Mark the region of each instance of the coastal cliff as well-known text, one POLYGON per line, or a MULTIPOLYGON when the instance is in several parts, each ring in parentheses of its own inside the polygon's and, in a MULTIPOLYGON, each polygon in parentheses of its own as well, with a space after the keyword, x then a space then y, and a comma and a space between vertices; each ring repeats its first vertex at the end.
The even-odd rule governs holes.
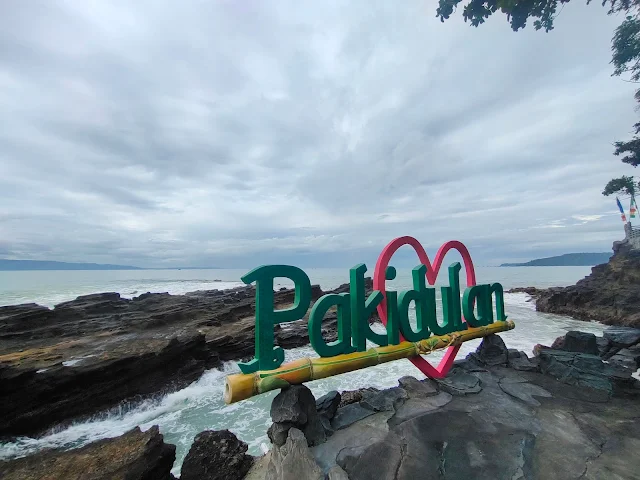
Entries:
POLYGON ((606 324, 636 327, 640 327, 640 250, 632 249, 630 244, 627 240, 620 242, 615 242, 613 246, 614 254, 608 263, 598 265, 592 268, 592 273, 572 286, 553 288, 544 290, 530 289, 522 289, 536 298, 536 307, 538 311, 571 316, 578 319, 599 321, 606 324))

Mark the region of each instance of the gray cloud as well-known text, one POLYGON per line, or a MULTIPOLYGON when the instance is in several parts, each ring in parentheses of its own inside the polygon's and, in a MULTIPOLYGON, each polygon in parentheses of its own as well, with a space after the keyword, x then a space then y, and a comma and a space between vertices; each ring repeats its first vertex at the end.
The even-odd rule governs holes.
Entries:
POLYGON ((483 264, 572 251, 603 251, 623 233, 613 202, 598 193, 610 177, 630 172, 612 154, 611 142, 626 137, 634 121, 633 86, 610 76, 610 38, 621 17, 608 17, 599 5, 567 4, 550 35, 528 29, 514 34, 499 16, 475 30, 456 17, 443 24, 435 18, 435 6, 418 1, 394 5, 387 2, 200 2, 165 3, 148 0, 135 2, 15 2, 4 5, 0 26, 0 254, 9 258, 126 263, 144 266, 211 265, 249 267, 259 262, 284 261, 312 266, 341 265, 373 258, 393 236, 414 235, 432 252, 446 239, 464 240, 483 264))

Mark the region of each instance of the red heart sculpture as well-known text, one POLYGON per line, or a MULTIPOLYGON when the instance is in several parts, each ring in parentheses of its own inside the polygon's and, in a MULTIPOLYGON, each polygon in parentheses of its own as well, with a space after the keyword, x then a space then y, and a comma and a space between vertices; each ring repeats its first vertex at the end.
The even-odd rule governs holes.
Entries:
MULTIPOLYGON (((466 272, 467 286, 474 286, 476 282, 474 266, 467 248, 460 241, 449 241, 442 245, 438 251, 432 265, 421 243, 411 236, 403 236, 393 240, 384 248, 377 261, 373 281, 373 288, 382 292, 385 298, 377 307, 378 313, 382 323, 386 326, 387 322, 386 303, 386 270, 393 255, 401 246, 410 245, 417 254, 420 262, 426 266, 426 279, 430 285, 435 284, 438 272, 445 256, 449 250, 454 249, 461 254, 466 272)), ((414 357, 409 360, 429 378, 444 378, 450 369, 461 346, 451 346, 447 350, 437 369, 421 356, 414 357)), ((405 341, 401 334, 400 340, 405 341)))

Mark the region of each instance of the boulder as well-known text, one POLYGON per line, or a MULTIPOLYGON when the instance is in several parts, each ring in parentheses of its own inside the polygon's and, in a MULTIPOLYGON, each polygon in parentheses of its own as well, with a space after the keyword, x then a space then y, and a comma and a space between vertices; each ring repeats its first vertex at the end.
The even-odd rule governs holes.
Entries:
POLYGON ((359 403, 353 403, 340 408, 338 410, 334 418, 331 423, 332 428, 335 430, 339 430, 344 428, 375 413, 373 409, 364 407, 359 403))
POLYGON ((0 477, 4 480, 41 480, 45 479, 56 480, 111 480, 115 479, 138 480, 174 480, 171 470, 175 459, 175 445, 165 444, 157 426, 153 426, 144 433, 137 427, 118 437, 98 441, 78 449, 65 451, 56 449, 46 450, 26 457, 4 462, 0 461, 0 477))
POLYGON ((571 352, 576 352, 594 355, 599 355, 598 344, 597 346, 596 337, 594 334, 577 331, 569 331, 565 336, 561 349, 571 352))
POLYGON ((339 405, 341 401, 341 396, 339 392, 335 391, 331 391, 316 400, 316 408, 319 414, 325 417, 329 420, 333 418, 339 405))
POLYGON ((326 433, 319 415, 316 409, 316 401, 311 391, 305 385, 293 385, 280 391, 273 400, 270 412, 271 418, 274 423, 268 430, 268 436, 275 445, 281 446, 287 438, 287 432, 293 427, 300 429, 304 434, 310 446, 316 445, 326 440, 326 433))
POLYGON ((315 461, 309 450, 305 436, 301 431, 296 428, 291 428, 288 432, 286 442, 281 446, 274 445, 271 452, 270 459, 267 469, 265 480, 324 480, 325 476, 322 470, 315 461))
POLYGON ((384 411, 393 411, 395 406, 402 403, 408 397, 407 392, 403 389, 398 387, 394 387, 368 396, 360 402, 360 405, 371 410, 379 412, 384 411))
POLYGON ((468 358, 470 357, 483 365, 506 365, 508 361, 508 350, 501 337, 495 334, 491 334, 491 335, 484 337, 476 352, 469 354, 468 358))
POLYGON ((181 470, 181 480, 242 480, 253 464, 253 457, 246 454, 248 447, 246 443, 240 440, 231 432, 227 430, 220 431, 203 431, 196 436, 192 445, 184 460, 181 470))

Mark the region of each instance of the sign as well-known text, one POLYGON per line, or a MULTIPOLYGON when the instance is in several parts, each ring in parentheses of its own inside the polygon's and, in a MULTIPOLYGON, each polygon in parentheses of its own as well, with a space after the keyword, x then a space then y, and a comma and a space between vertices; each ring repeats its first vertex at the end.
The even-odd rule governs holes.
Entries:
POLYGON ((232 401, 258 393, 266 388, 273 389, 293 381, 297 383, 315 378, 322 365, 326 370, 324 376, 362 368, 362 362, 369 363, 375 354, 377 363, 408 357, 424 374, 433 378, 441 378, 448 372, 463 341, 514 328, 513 322, 508 322, 504 309, 503 286, 499 283, 477 285, 472 261, 468 251, 462 243, 455 241, 446 242, 438 251, 432 264, 421 245, 414 237, 397 237, 385 247, 377 261, 373 277, 373 291, 367 295, 365 288, 366 265, 360 263, 349 270, 349 292, 340 294, 332 293, 324 295, 314 303, 309 314, 308 327, 310 343, 320 359, 307 367, 299 361, 280 368, 284 360, 284 349, 274 345, 274 325, 303 319, 311 306, 311 283, 305 272, 299 268, 287 265, 263 265, 252 270, 242 277, 242 282, 256 285, 256 301, 255 356, 251 361, 239 364, 242 375, 233 375, 228 378, 225 400, 232 401), (403 245, 412 246, 421 263, 412 269, 412 288, 401 292, 386 290, 386 281, 396 278, 396 269, 389 264, 395 252, 403 245), (445 256, 452 249, 458 251, 462 257, 466 275, 466 288, 460 285, 461 264, 457 262, 450 264, 447 269, 448 285, 440 287, 442 320, 438 320, 435 282, 445 256), (274 282, 275 278, 286 278, 294 283, 295 297, 292 307, 278 310, 274 309, 274 282), (322 336, 322 323, 326 313, 335 308, 337 316, 337 340, 328 343, 322 336), (420 355, 436 348, 449 348, 440 365, 434 367, 420 355), (386 328, 386 333, 377 333, 370 327, 369 318, 376 312, 386 328), (410 322, 409 311, 412 302, 415 306, 416 326, 410 322), (233 399, 231 378, 242 392, 233 399), (302 371, 309 368, 309 376, 296 376, 291 374, 297 369, 302 371), (381 347, 367 350, 367 340, 381 347), (255 385, 268 377, 270 381, 261 386, 255 385), (358 368, 345 368, 350 361, 358 368))

